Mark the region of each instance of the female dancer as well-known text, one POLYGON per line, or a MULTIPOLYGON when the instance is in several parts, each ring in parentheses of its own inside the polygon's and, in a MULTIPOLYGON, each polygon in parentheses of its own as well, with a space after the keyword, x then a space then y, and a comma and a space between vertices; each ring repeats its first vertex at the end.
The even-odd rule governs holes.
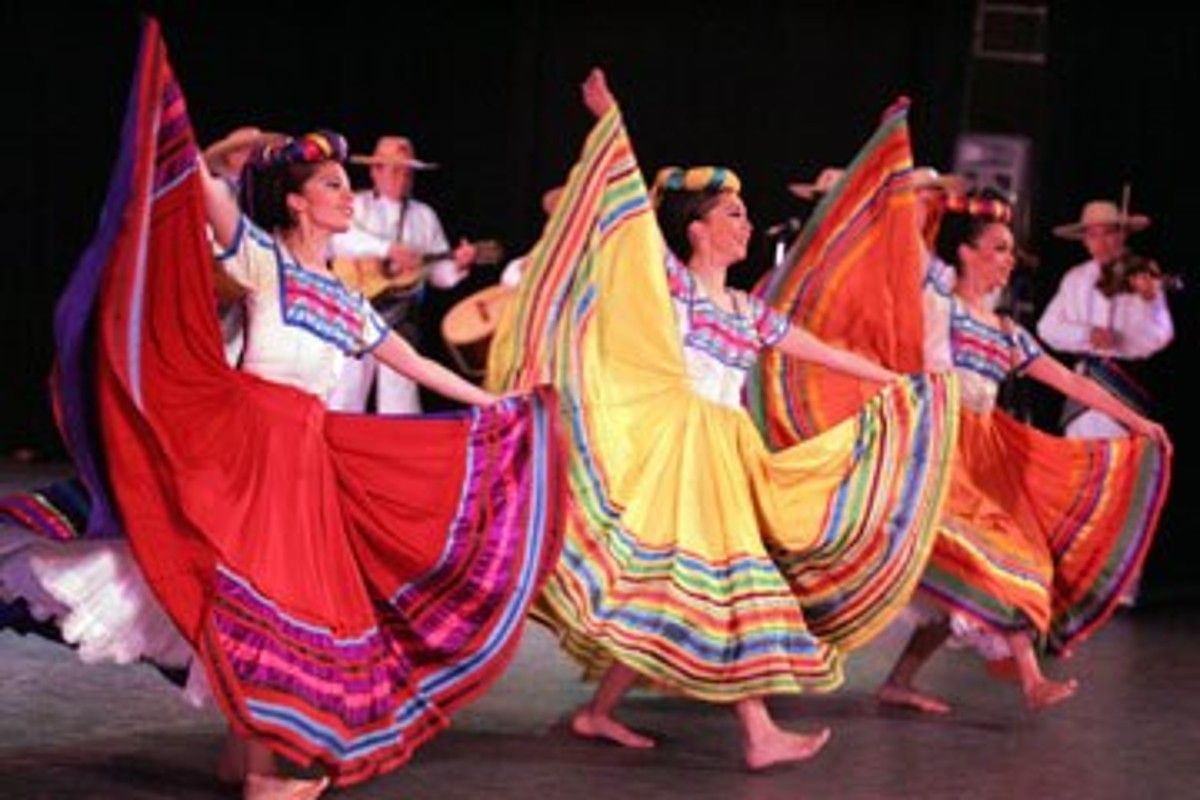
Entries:
POLYGON ((529 258, 530 274, 498 330, 489 359, 490 386, 512 388, 551 379, 563 394, 564 422, 571 432, 571 514, 564 554, 535 611, 591 676, 601 678, 594 700, 571 720, 575 733, 645 748, 654 743, 615 719, 614 706, 634 681, 736 708, 749 768, 809 758, 827 741, 828 729, 802 735, 779 729, 767 711, 766 695, 832 689, 840 683, 843 652, 869 639, 905 603, 926 558, 930 528, 940 503, 949 447, 938 448, 955 416, 952 390, 937 378, 904 380, 860 357, 827 346, 725 283, 727 269, 744 258, 751 229, 734 174, 725 169, 663 170, 655 184, 657 222, 604 74, 594 70, 583 86, 584 101, 598 120, 541 240, 529 258), (766 346, 889 385, 853 420, 813 444, 770 454, 739 403, 746 368, 766 346))
MULTIPOLYGON (((895 367, 954 370, 962 386, 961 428, 951 486, 920 596, 937 600, 936 623, 919 629, 879 696, 883 701, 937 713, 949 710, 945 703, 913 688, 914 672, 946 638, 951 623, 992 632, 988 640, 1013 649, 1029 706, 1039 709, 1071 695, 1074 683, 1047 681, 1039 670, 1029 634, 1044 636, 1051 648, 1064 648, 1088 635, 1110 615, 1119 591, 1146 553, 1169 480, 1169 444, 1161 427, 1137 416, 1045 355, 1032 337, 992 311, 991 297, 1006 283, 1014 262, 1007 204, 932 191, 913 167, 903 102, 886 111, 879 130, 856 157, 843 182, 819 204, 786 265, 757 288, 759 296, 825 336, 832 336, 895 367), (1041 433, 995 409, 998 382, 1017 370, 1125 418, 1142 436, 1083 446, 1041 433), (930 253, 930 229, 944 210, 940 253, 960 274, 930 253)), ((750 397, 772 442, 783 447, 825 429, 843 417, 858 389, 827 393, 804 371, 767 361, 750 397)))
MULTIPOLYGON (((1106 468, 1072 451, 1060 449, 1061 441, 1028 428, 1010 430, 992 419, 999 383, 1014 372, 1037 380, 1090 407, 1111 415, 1150 443, 1169 450, 1169 441, 1162 427, 1140 415, 1092 381, 1061 366, 1020 326, 993 311, 990 299, 1006 285, 1014 265, 1014 242, 1008 223, 1010 208, 999 196, 985 195, 951 198, 938 237, 939 258, 930 258, 925 285, 925 360, 929 369, 954 369, 961 379, 963 406, 972 416, 962 429, 959 459, 943 529, 922 588, 954 609, 959 619, 1000 638, 1011 653, 1027 704, 1036 711, 1062 701, 1075 692, 1077 681, 1052 681, 1041 673, 1031 636, 1049 636, 1051 647, 1064 648, 1080 635, 1080 619, 1092 630, 1108 612, 1134 562, 1142 560, 1151 537, 1146 518, 1155 508, 1135 495, 1106 512, 1122 525, 1112 529, 1081 518, 1101 511, 1078 504, 1037 504, 1031 479, 1053 486, 1049 479, 1056 469, 1067 474, 1088 463, 1093 470, 1092 501, 1101 497, 1105 482, 1138 482, 1137 445, 1113 445, 1114 454, 1129 448, 1128 475, 1119 476, 1119 459, 1106 468), (1014 453, 1017 434, 1026 444, 1014 453)), ((917 629, 878 695, 881 701, 936 713, 947 713, 949 705, 914 688, 914 675, 951 632, 951 617, 943 612, 917 629)))
POLYGON ((245 216, 200 161, 181 92, 171 73, 156 23, 147 23, 121 151, 100 233, 74 275, 59 309, 58 403, 66 437, 95 502, 90 528, 123 528, 146 582, 203 667, 212 693, 245 746, 227 753, 226 774, 244 775, 247 797, 315 797, 329 780, 286 781, 273 776, 272 752, 321 766, 339 785, 354 783, 404 763, 415 748, 448 724, 448 714, 490 686, 515 648, 525 611, 557 555, 560 523, 554 395, 541 391, 438 419, 365 417, 328 414, 323 403, 344 358, 368 351, 425 384, 469 404, 496 399, 419 355, 387 330, 362 297, 342 287, 324 265, 327 239, 350 224, 351 196, 343 167, 346 143, 333 133, 314 133, 259 152, 244 174, 241 190, 245 216), (212 252, 205 226, 210 225, 225 271, 247 291, 247 346, 238 372, 225 365, 212 303, 212 252))

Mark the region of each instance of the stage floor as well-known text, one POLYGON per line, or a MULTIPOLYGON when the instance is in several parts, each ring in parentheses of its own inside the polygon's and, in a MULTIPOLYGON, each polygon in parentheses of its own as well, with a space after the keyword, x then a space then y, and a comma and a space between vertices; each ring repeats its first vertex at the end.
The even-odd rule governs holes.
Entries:
MULTIPOLYGON (((623 709, 627 722, 660 738, 657 750, 636 752, 572 738, 563 722, 590 693, 544 629, 531 626, 505 679, 400 771, 329 797, 429 800, 564 800, 568 798, 730 800, 817 798, 1200 798, 1200 609, 1154 608, 1121 613, 1070 661, 1051 661, 1046 668, 1054 676, 1074 675, 1082 684, 1075 698, 1038 716, 1026 711, 1016 686, 989 678, 976 655, 946 650, 933 658, 922 683, 956 705, 955 713, 943 719, 878 709, 871 695, 908 634, 901 622, 850 660, 846 686, 832 695, 782 698, 771 703, 781 722, 796 729, 832 726, 834 739, 810 762, 754 774, 741 768, 736 723, 729 709, 645 693, 632 696, 623 709)), ((176 690, 148 666, 86 666, 63 647, 35 638, 0 632, 0 798, 213 798, 237 796, 213 778, 224 725, 215 710, 197 711, 184 704, 176 690)), ((49 470, 0 470, 0 490, 42 478, 49 470)))

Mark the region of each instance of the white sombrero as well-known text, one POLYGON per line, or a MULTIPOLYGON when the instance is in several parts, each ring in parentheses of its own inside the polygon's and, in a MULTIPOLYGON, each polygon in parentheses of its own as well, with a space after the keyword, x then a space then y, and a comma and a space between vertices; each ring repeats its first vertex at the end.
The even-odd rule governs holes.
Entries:
POLYGON ((1082 240, 1087 228, 1095 226, 1119 226, 1130 232, 1137 232, 1148 228, 1152 221, 1145 214, 1123 214, 1115 203, 1104 200, 1088 201, 1084 206, 1078 221, 1053 227, 1053 233, 1059 237, 1072 240, 1082 240))
POLYGON ((953 173, 941 174, 934 167, 923 166, 914 168, 911 178, 914 189, 937 189, 956 194, 964 194, 968 189, 969 181, 962 176, 953 173))
POLYGON ((438 168, 437 164, 420 160, 415 155, 414 147, 408 137, 389 135, 379 137, 372 155, 351 155, 349 161, 356 164, 374 165, 405 166, 414 170, 430 170, 438 168))
POLYGON ((806 200, 813 200, 819 196, 830 191, 845 174, 845 169, 841 168, 826 167, 820 171, 816 180, 810 183, 788 183, 788 189, 795 195, 806 200))

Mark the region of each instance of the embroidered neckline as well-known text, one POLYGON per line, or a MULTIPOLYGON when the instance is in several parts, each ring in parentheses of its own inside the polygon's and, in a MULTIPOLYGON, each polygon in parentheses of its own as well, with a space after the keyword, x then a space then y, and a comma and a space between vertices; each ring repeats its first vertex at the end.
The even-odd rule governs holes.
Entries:
POLYGON ((757 358, 761 345, 754 321, 750 315, 749 302, 739 299, 737 290, 729 290, 735 306, 734 311, 728 311, 719 306, 705 293, 693 274, 677 259, 670 255, 670 267, 682 281, 682 292, 672 298, 681 305, 681 312, 687 316, 683 342, 686 347, 700 352, 728 366, 743 370, 750 368, 757 358))
POLYGON ((968 327, 980 329, 997 334, 1009 341, 1015 341, 1016 332, 1010 321, 1005 326, 1005 321, 1009 318, 996 314, 997 319, 1002 323, 998 326, 982 320, 970 313, 970 308, 960 300, 959 296, 953 293, 950 295, 952 302, 951 311, 952 319, 962 320, 968 323, 968 327))
POLYGON ((284 325, 304 330, 349 355, 356 352, 364 345, 359 330, 363 324, 361 299, 330 272, 323 273, 308 269, 298 263, 283 243, 276 240, 275 247, 279 288, 280 318, 284 325))
POLYGON ((748 326, 753 330, 753 320, 740 309, 739 295, 744 295, 739 289, 726 289, 734 306, 734 310, 726 310, 713 300, 707 293, 691 271, 685 266, 680 263, 679 267, 682 271, 682 275, 688 283, 689 305, 703 305, 728 320, 733 320, 748 326))
POLYGON ((346 289, 345 285, 332 272, 328 261, 326 261, 326 267, 324 271, 318 271, 310 269, 300 264, 284 243, 277 239, 273 239, 277 265, 286 270, 292 270, 302 275, 310 275, 339 288, 346 289))
POLYGON ((976 318, 962 308, 956 297, 952 297, 949 322, 951 361, 954 365, 984 376, 998 383, 1006 379, 1010 373, 1019 372, 1040 353, 1035 340, 1027 341, 1028 337, 1023 337, 1019 329, 1007 317, 999 317, 1002 323, 1008 322, 1004 327, 997 327, 976 318))

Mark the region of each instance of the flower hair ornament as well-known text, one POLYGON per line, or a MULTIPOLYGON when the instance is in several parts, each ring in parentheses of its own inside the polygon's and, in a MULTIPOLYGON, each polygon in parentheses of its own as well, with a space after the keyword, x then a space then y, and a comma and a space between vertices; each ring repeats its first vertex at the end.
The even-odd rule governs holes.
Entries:
POLYGON ((686 169, 679 167, 663 167, 657 173, 651 191, 652 204, 656 207, 660 204, 663 194, 667 191, 707 191, 714 192, 727 191, 736 193, 740 191, 741 185, 739 177, 731 170, 721 167, 695 167, 686 169))
POLYGON ((286 220, 278 199, 286 194, 288 168, 301 165, 316 165, 329 161, 344 162, 348 153, 347 140, 338 133, 327 130, 318 130, 296 138, 285 137, 275 142, 267 143, 257 149, 243 167, 238 185, 238 202, 244 212, 256 223, 268 229, 284 224, 286 220))
POLYGON ((1000 197, 983 195, 952 192, 948 192, 946 196, 945 207, 946 212, 964 214, 968 216, 1007 224, 1011 223, 1013 215, 1012 205, 1000 197))
POLYGON ((346 160, 349 148, 345 137, 333 131, 327 130, 318 130, 296 138, 288 137, 278 142, 266 144, 255 153, 250 162, 258 169, 267 169, 283 165, 310 163, 317 163, 328 160, 342 162, 346 160))

